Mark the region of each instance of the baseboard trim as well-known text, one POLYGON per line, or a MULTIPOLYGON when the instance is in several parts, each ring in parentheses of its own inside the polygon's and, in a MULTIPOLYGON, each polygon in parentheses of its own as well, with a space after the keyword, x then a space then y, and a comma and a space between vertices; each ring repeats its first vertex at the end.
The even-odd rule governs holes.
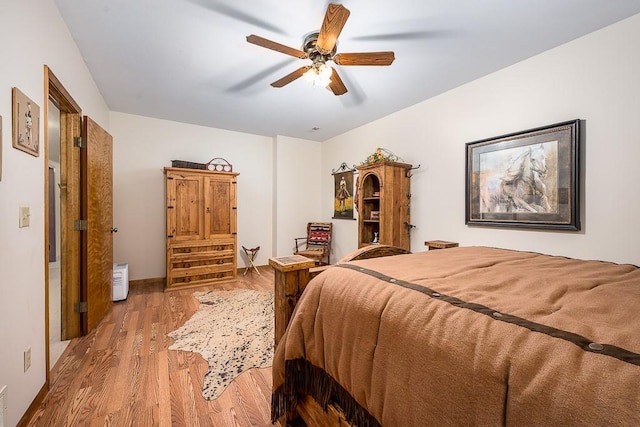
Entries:
POLYGON ((164 277, 161 277, 157 278, 151 278, 132 280, 129 281, 129 286, 148 285, 160 285, 165 286, 166 278, 164 277))
MULTIPOLYGON (((237 274, 240 275, 246 270, 253 270, 253 267, 247 266, 245 267, 238 267, 237 270, 237 274)), ((267 269, 270 267, 267 263, 266 265, 256 265, 256 266, 259 271, 262 271, 263 269, 267 269)))
MULTIPOLYGON (((166 277, 159 277, 155 278, 150 278, 131 280, 129 282, 130 287, 134 286, 145 285, 160 285, 166 288, 166 277)), ((244 274, 245 270, 254 270, 249 267, 240 267, 236 269, 237 276, 231 280, 237 279, 244 274)), ((262 272, 264 270, 268 270, 271 268, 268 264, 266 265, 257 265, 258 270, 262 272)), ((194 287, 204 286, 201 284, 197 285, 192 286, 194 287)), ((189 286, 185 286, 183 287, 179 287, 179 289, 184 289, 189 286)), ((252 271, 247 271, 248 274, 252 271)))
POLYGON ((37 410, 44 400, 49 390, 49 385, 46 381, 18 423, 16 427, 22 427, 28 425, 35 414, 37 410))

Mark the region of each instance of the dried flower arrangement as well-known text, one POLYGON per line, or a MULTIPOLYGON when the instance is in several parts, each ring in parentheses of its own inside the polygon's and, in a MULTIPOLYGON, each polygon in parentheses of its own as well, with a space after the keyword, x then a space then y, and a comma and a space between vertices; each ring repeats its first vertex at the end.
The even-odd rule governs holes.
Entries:
POLYGON ((375 152, 369 155, 362 163, 364 165, 369 164, 386 161, 390 161, 394 162, 399 160, 400 158, 387 149, 378 147, 375 152))

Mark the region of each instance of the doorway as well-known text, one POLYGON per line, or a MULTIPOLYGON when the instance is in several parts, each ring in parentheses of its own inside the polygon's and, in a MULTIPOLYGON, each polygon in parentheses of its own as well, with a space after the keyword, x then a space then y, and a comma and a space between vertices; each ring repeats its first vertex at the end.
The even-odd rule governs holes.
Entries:
POLYGON ((61 352, 59 348, 53 349, 51 343, 53 337, 54 343, 66 341, 80 335, 80 317, 74 310, 74 305, 79 302, 80 288, 80 239, 78 233, 73 233, 73 220, 80 218, 80 158, 78 150, 73 150, 73 139, 80 136, 81 109, 47 66, 44 66, 45 84, 45 123, 44 154, 47 160, 45 164, 45 294, 46 301, 45 312, 46 381, 50 383, 50 371, 56 360, 55 354, 61 352), (55 247, 55 258, 51 253, 55 247))
POLYGON ((60 332, 60 341, 65 341, 86 334, 97 325, 112 306, 111 291, 113 267, 112 233, 116 231, 112 222, 112 137, 89 117, 82 116, 80 108, 49 68, 45 64, 45 97, 49 102, 45 103, 45 133, 44 154, 47 160, 45 164, 45 236, 45 333, 46 379, 49 384, 53 357, 50 340, 60 332), (50 282, 54 284, 59 270, 59 303, 57 302, 58 288, 49 288, 50 282), (55 316, 59 307, 59 324, 55 316), (59 157, 55 150, 59 146, 59 157), (55 214, 58 205, 59 215, 55 214))
POLYGON ((47 118, 49 154, 48 159, 48 186, 49 207, 48 211, 49 225, 49 254, 48 258, 49 266, 49 278, 48 282, 49 296, 49 355, 50 365, 54 366, 66 348, 70 341, 67 337, 62 335, 62 318, 63 314, 62 297, 61 257, 68 255, 58 249, 61 247, 61 197, 60 175, 61 171, 60 148, 60 111, 52 101, 48 99, 48 109, 47 118))

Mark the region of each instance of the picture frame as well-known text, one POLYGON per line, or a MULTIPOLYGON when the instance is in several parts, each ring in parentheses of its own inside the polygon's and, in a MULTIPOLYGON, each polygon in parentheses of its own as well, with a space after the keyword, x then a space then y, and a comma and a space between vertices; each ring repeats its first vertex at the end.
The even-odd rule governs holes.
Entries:
POLYGON ((14 148, 25 152, 33 156, 38 157, 40 148, 39 129, 40 110, 39 106, 17 88, 13 86, 12 91, 12 144, 14 148))
POLYGON ((465 221, 469 226, 489 226, 579 231, 581 226, 579 197, 580 191, 580 119, 551 125, 467 143, 465 147, 466 152, 465 221))
POLYGON ((348 167, 346 163, 343 162, 338 169, 331 171, 334 178, 334 210, 333 219, 340 219, 355 220, 354 215, 354 209, 355 205, 354 198, 354 169, 348 167))

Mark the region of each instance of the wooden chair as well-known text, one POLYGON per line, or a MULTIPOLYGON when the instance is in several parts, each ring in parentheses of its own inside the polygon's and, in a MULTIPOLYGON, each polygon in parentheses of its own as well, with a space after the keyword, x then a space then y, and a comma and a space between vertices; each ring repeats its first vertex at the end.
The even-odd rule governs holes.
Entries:
POLYGON ((319 265, 326 265, 330 264, 331 239, 332 235, 332 223, 322 222, 311 222, 307 224, 307 235, 304 237, 295 238, 294 254, 313 259, 319 265))

